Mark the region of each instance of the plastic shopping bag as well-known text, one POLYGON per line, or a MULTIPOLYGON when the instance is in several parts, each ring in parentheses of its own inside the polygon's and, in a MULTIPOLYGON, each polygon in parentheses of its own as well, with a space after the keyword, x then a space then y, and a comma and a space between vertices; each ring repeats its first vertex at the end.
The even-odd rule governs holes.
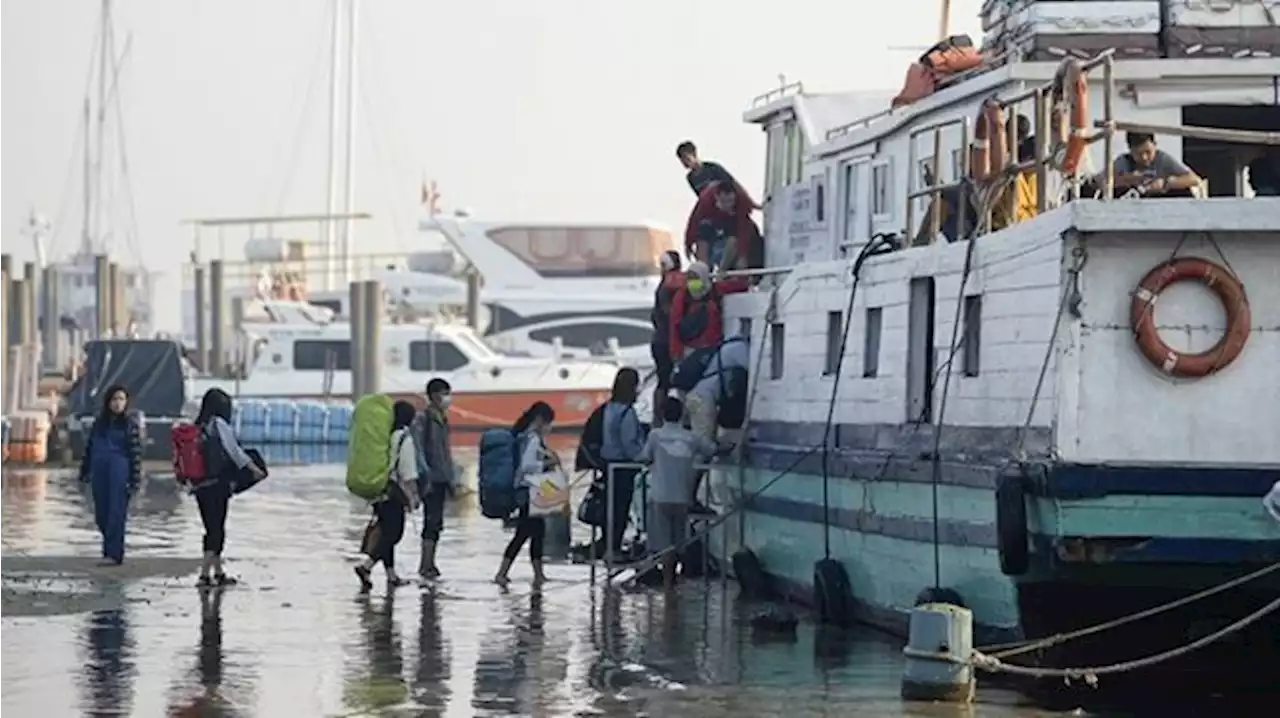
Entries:
POLYGON ((566 475, 559 471, 552 471, 528 476, 525 481, 529 488, 529 516, 543 516, 558 512, 565 511, 570 499, 569 483, 566 475))

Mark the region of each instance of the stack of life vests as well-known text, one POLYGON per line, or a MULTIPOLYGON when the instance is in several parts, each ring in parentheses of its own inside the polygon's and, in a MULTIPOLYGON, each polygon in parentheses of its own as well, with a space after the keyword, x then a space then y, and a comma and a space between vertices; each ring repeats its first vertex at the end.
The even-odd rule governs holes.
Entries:
POLYGON ((954 35, 946 38, 929 49, 909 68, 901 91, 892 100, 891 107, 895 108, 913 103, 932 94, 952 77, 980 66, 984 60, 970 37, 966 35, 954 35))

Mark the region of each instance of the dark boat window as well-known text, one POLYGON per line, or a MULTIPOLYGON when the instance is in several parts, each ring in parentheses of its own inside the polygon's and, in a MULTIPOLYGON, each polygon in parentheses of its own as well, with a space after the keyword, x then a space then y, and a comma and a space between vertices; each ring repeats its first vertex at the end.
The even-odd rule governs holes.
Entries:
POLYGON ((293 350, 293 369, 298 370, 307 370, 311 371, 331 369, 335 371, 351 371, 351 354, 349 341, 333 340, 299 340, 294 343, 293 350))
POLYGON ((542 343, 551 344, 556 337, 560 338, 565 348, 589 350, 597 346, 605 346, 610 338, 616 338, 621 348, 649 344, 652 338, 652 327, 608 322, 582 322, 532 330, 527 334, 533 340, 542 343))
POLYGON ((468 362, 467 356, 453 344, 446 341, 430 341, 421 340, 409 342, 409 366, 411 371, 455 371, 465 366, 468 362))

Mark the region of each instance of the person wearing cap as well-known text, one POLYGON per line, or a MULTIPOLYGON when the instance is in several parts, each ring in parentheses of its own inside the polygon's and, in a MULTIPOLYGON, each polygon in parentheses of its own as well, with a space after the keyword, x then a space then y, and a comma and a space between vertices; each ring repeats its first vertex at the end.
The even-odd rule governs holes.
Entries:
POLYGON ((673 361, 679 361, 695 350, 719 345, 723 339, 723 295, 748 291, 750 280, 740 276, 712 281, 710 268, 705 262, 694 261, 685 274, 684 286, 676 291, 672 301, 669 323, 669 337, 670 355, 673 361))

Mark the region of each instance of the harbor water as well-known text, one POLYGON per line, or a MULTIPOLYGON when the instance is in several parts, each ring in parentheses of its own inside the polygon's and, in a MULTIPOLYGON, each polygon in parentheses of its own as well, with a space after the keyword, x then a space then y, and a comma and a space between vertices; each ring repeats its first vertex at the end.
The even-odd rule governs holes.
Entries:
MULTIPOLYGON (((550 581, 540 594, 530 590, 528 564, 520 557, 508 592, 489 582, 508 534, 465 497, 451 505, 439 556, 444 578, 431 591, 408 585, 389 595, 380 586, 362 598, 351 569, 369 511, 346 493, 337 464, 279 468, 267 482, 233 501, 228 526, 228 567, 241 584, 205 593, 194 588, 201 529, 194 502, 161 476, 149 479, 131 508, 127 562, 120 568, 95 567, 99 544, 88 494, 68 471, 5 471, 3 490, 3 708, 13 716, 135 715, 140 716, 509 716, 931 716, 1180 715, 1223 714, 1215 701, 1209 714, 1140 704, 1085 713, 1069 706, 1039 707, 1010 689, 981 685, 973 707, 902 703, 898 695, 902 661, 899 640, 869 630, 842 633, 816 626, 804 612, 794 637, 767 639, 753 633, 748 619, 763 607, 738 600, 732 581, 689 579, 673 601, 650 589, 592 590, 586 565, 549 565, 550 581)), ((402 572, 413 572, 421 520, 410 521, 398 555, 402 572)))

